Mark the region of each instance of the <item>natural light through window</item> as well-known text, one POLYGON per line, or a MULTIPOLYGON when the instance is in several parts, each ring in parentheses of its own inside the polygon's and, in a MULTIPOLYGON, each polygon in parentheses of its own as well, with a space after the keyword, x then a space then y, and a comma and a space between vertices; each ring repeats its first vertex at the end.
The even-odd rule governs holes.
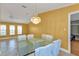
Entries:
POLYGON ((6 25, 0 25, 0 36, 5 36, 6 34, 6 25))
POLYGON ((15 35, 15 25, 10 25, 10 35, 15 35))
POLYGON ((17 34, 22 34, 22 25, 18 25, 17 28, 17 34))

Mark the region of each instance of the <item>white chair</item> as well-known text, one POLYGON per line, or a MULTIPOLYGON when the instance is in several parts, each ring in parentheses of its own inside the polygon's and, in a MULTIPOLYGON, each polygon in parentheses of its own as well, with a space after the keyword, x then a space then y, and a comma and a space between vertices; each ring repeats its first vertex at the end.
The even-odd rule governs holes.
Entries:
POLYGON ((26 35, 20 35, 17 37, 18 41, 26 40, 26 35))
POLYGON ((53 36, 51 35, 46 34, 42 34, 41 38, 47 40, 52 40, 53 38, 53 36))
POLYGON ((52 43, 46 46, 37 48, 36 50, 35 48, 35 56, 55 56, 59 55, 61 45, 61 41, 59 40, 57 40, 52 43))
POLYGON ((28 40, 30 40, 34 38, 34 34, 28 34, 27 37, 28 40))

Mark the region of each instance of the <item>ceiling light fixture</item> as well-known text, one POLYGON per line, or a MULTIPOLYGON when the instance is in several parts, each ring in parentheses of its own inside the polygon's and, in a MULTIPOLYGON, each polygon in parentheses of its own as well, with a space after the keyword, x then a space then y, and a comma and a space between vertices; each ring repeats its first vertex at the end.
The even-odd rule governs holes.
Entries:
POLYGON ((37 6, 35 9, 35 12, 32 18, 31 17, 31 22, 34 24, 39 24, 41 21, 41 19, 38 15, 37 10, 37 6))
POLYGON ((28 8, 24 5, 22 5, 23 8, 28 8))

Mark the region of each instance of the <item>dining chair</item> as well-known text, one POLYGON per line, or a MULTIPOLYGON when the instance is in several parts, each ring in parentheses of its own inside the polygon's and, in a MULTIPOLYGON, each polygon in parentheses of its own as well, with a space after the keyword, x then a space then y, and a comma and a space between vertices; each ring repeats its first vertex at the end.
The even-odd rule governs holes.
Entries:
POLYGON ((35 56, 57 56, 59 54, 61 46, 61 40, 55 40, 57 41, 52 41, 54 42, 50 44, 42 47, 40 47, 36 49, 35 50, 35 56))
POLYGON ((53 36, 48 34, 43 34, 42 33, 41 38, 47 40, 52 40, 53 38, 53 36))
POLYGON ((34 34, 28 34, 27 37, 28 40, 32 40, 34 38, 34 34))
POLYGON ((26 40, 26 35, 20 35, 17 37, 18 41, 26 40))

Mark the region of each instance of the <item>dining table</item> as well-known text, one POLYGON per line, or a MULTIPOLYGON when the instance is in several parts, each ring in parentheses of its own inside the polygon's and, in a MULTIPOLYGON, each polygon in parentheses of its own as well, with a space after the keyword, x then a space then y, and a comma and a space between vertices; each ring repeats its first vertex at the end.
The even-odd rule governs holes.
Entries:
POLYGON ((49 44, 52 43, 53 40, 47 40, 40 38, 35 38, 28 40, 29 39, 19 41, 18 44, 18 55, 23 56, 30 55, 28 54, 34 53, 35 49, 49 44))

